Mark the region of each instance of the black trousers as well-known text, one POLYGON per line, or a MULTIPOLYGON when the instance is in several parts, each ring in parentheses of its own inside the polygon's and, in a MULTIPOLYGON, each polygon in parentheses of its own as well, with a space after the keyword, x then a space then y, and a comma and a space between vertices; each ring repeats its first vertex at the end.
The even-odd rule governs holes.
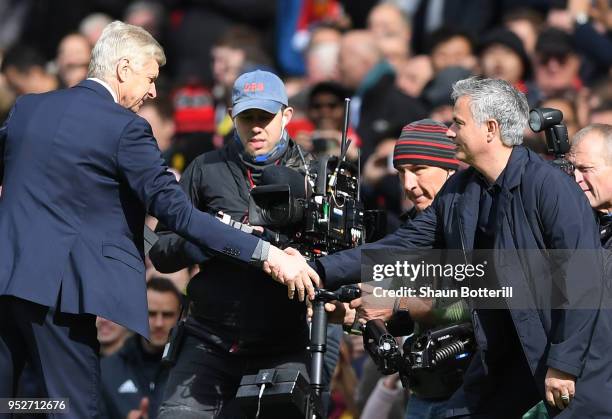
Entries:
MULTIPOLYGON (((19 380, 26 362, 30 365, 42 387, 41 397, 69 399, 69 413, 48 414, 48 418, 66 419, 73 418, 77 419, 97 417, 98 406, 100 369, 99 364, 99 347, 94 315, 86 314, 69 314, 56 312, 48 307, 10 296, 0 296, 0 397, 16 397, 19 380)), ((9 414, 0 414, 0 419, 8 418, 9 414)))
POLYGON ((243 375, 255 374, 261 369, 271 368, 300 370, 308 379, 308 366, 310 355, 306 350, 296 353, 282 355, 276 354, 271 355, 243 356, 229 353, 195 336, 187 334, 184 340, 175 365, 170 372, 169 378, 165 388, 164 400, 159 411, 158 419, 199 419, 220 418, 235 419, 246 418, 234 398, 243 375))

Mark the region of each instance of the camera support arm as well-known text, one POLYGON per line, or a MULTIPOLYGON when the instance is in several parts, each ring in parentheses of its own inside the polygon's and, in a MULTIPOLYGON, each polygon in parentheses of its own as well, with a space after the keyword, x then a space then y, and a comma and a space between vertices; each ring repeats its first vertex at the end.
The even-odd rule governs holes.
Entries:
POLYGON ((312 320, 310 350, 312 354, 311 373, 311 386, 316 396, 320 396, 323 390, 322 376, 323 368, 323 358, 326 350, 327 330, 327 314, 325 310, 325 303, 336 300, 342 302, 349 302, 361 296, 361 290, 356 286, 355 285, 344 286, 333 292, 323 289, 317 289, 315 292, 315 298, 313 301, 313 315, 312 320))

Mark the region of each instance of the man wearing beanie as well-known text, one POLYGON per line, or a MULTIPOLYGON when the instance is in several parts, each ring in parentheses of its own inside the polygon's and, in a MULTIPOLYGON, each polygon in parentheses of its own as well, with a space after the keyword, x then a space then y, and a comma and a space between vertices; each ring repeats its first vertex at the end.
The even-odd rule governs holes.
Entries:
MULTIPOLYGON (((453 266, 487 265, 482 279, 491 288, 509 287, 512 293, 481 298, 480 280, 459 284, 470 289, 470 306, 477 348, 463 378, 463 385, 446 401, 445 418, 507 419, 520 417, 543 399, 551 418, 612 418, 612 398, 602 396, 612 374, 612 310, 606 309, 612 302, 606 289, 598 230, 589 203, 572 178, 521 144, 530 111, 525 96, 505 80, 472 77, 453 84, 453 123, 446 133, 456 146, 454 157, 471 166, 450 177, 427 208, 395 232, 378 241, 318 259, 315 264, 326 289, 361 281, 361 258, 363 250, 405 249, 408 255, 418 249, 457 249, 461 260, 453 266)), ((409 152, 400 154, 434 157, 423 153, 409 152)), ((415 139, 413 145, 419 146, 429 142, 415 139)))
POLYGON ((403 128, 400 136, 395 145, 393 156, 393 166, 398 170, 402 185, 407 197, 411 201, 416 212, 421 212, 429 206, 444 183, 459 167, 459 161, 454 158, 456 146, 446 135, 448 128, 443 123, 428 119, 423 119, 407 125, 403 128))
MULTIPOLYGON (((413 207, 406 215, 407 221, 413 219, 429 206, 446 181, 459 167, 459 161, 454 157, 456 146, 446 135, 448 127, 440 122, 429 119, 424 119, 409 124, 404 127, 394 149, 393 164, 398 171, 403 188, 413 207)), ((462 376, 468 360, 464 360, 461 364, 448 364, 426 372, 415 370, 410 383, 411 394, 407 406, 406 419, 434 419, 444 417, 445 403, 448 399, 462 384, 462 376)), ((415 339, 429 329, 447 325, 471 321, 466 302, 460 299, 420 299, 416 297, 406 297, 396 300, 396 310, 408 311, 415 322, 415 339)))
MULTIPOLYGON (((177 235, 162 229, 160 239, 150 252, 151 260, 160 272, 168 273, 198 264, 200 269, 187 286, 187 295, 191 302, 191 310, 185 322, 185 335, 174 366, 170 373, 158 418, 243 418, 235 398, 242 375, 255 374, 263 368, 296 368, 307 376, 308 354, 306 350, 308 339, 305 305, 294 291, 285 287, 249 266, 235 264, 226 259, 208 256, 177 235)), ((243 74, 234 82, 230 112, 235 127, 234 138, 224 148, 202 154, 193 161, 182 176, 180 183, 197 208, 210 212, 221 211, 235 221, 248 224, 249 193, 252 188, 260 184, 264 168, 280 165, 305 173, 298 147, 284 129, 293 116, 293 108, 289 107, 284 84, 275 74, 259 70, 243 74)))

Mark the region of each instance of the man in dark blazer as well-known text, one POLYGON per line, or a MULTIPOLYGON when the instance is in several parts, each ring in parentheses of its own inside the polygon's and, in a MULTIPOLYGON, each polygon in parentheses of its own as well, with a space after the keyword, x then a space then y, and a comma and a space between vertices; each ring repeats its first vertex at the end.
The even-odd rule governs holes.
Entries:
POLYGON ((612 356, 609 349, 612 338, 612 311, 608 310, 610 299, 603 282, 603 263, 600 251, 599 234, 587 200, 571 178, 521 145, 529 111, 525 96, 502 80, 471 78, 459 81, 453 86, 454 112, 452 125, 447 133, 457 146, 455 157, 471 165, 449 178, 430 206, 415 218, 379 241, 319 259, 317 264, 326 288, 359 281, 361 272, 360 259, 362 250, 414 249, 418 248, 455 249, 462 253, 462 260, 474 262, 484 254, 491 263, 486 271, 488 282, 513 288, 513 296, 505 298, 495 307, 472 305, 472 319, 478 348, 464 376, 463 384, 447 403, 446 417, 490 419, 518 418, 541 400, 546 400, 549 415, 565 418, 612 418, 612 400, 602 396, 610 387, 612 356), (557 306, 545 298, 561 289, 566 302, 557 306))
POLYGON ((210 252, 260 266, 303 298, 304 292, 313 295, 313 283, 319 279, 296 255, 290 256, 256 237, 238 231, 193 208, 162 160, 149 124, 135 113, 145 100, 156 97, 155 81, 166 58, 160 45, 143 29, 115 21, 107 27, 93 50, 88 79, 71 89, 19 97, 0 133, 0 180, 3 186, 0 207, 0 397, 13 397, 24 362, 30 362, 43 383, 44 397, 69 398, 69 417, 83 418, 96 416, 99 370, 95 317, 99 315, 123 325, 145 337, 149 335, 143 259, 143 230, 145 213, 153 215, 170 228, 210 252))

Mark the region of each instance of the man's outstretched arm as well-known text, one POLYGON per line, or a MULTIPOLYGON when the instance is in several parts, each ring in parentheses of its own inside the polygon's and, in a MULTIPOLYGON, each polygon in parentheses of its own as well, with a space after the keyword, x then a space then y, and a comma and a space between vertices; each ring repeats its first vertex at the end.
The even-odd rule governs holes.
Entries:
POLYGON ((139 197, 145 208, 146 212, 156 217, 167 227, 206 250, 244 262, 259 265, 276 280, 286 285, 290 291, 306 292, 314 298, 314 286, 318 281, 318 276, 301 257, 286 254, 279 249, 260 239, 225 224, 209 214, 201 212, 194 207, 178 184, 173 174, 167 171, 148 123, 143 118, 135 118, 125 129, 118 148, 117 161, 122 175, 134 193, 139 197))
POLYGON ((314 265, 322 278, 325 288, 330 289, 336 289, 343 285, 361 282, 361 251, 367 250, 431 248, 438 239, 438 226, 435 206, 436 200, 432 205, 414 219, 403 225, 396 231, 375 242, 365 244, 356 248, 347 250, 330 255, 317 260, 314 265))

